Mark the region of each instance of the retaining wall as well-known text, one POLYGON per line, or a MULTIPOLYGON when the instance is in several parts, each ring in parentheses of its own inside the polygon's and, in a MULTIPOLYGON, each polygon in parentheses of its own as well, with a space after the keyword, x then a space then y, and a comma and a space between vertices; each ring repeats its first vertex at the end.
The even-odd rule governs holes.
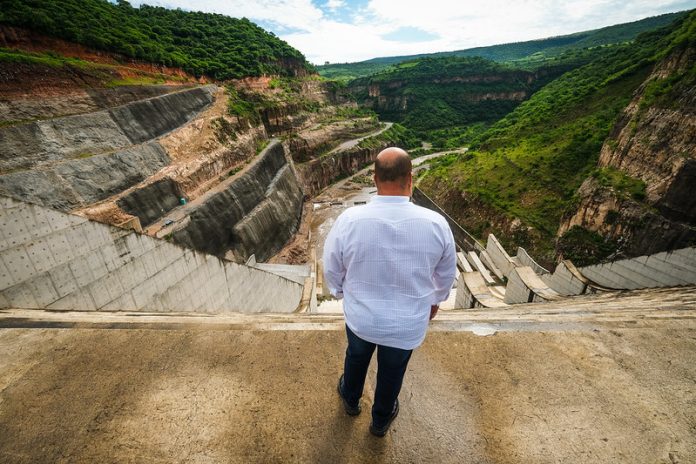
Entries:
POLYGON ((170 159, 158 142, 153 141, 106 155, 97 155, 81 159, 70 160, 44 169, 23 170, 0 176, 0 193, 64 211, 68 211, 89 204, 94 203, 120 192, 145 179, 170 163, 170 159))
POLYGON ((287 162, 282 144, 275 140, 259 155, 261 159, 238 177, 225 181, 190 207, 188 214, 189 219, 184 226, 171 232, 173 240, 188 247, 219 256, 224 255, 231 250, 238 261, 243 262, 253 253, 261 261, 275 254, 294 233, 300 222, 303 196, 301 188, 287 162))
POLYGON ((8 127, 0 129, 0 193, 60 209, 65 211, 104 199, 141 181, 171 162, 163 148, 152 139, 163 135, 188 121, 213 101, 216 86, 204 86, 185 90, 131 103, 107 110, 8 127))
POLYGON ((373 162, 379 152, 387 146, 386 141, 384 144, 374 148, 361 148, 357 147, 323 156, 308 162, 296 165, 297 173, 302 183, 304 192, 310 196, 314 196, 336 181, 356 173, 361 169, 373 162))
POLYGON ((595 283, 611 289, 630 289, 664 287, 696 284, 696 246, 677 250, 657 253, 652 255, 639 257, 579 268, 581 274, 595 283))
POLYGON ((304 286, 282 277, 183 248, 167 242, 43 207, 0 196, 0 308, 10 307, 40 309, 74 310, 194 312, 218 313, 233 312, 292 312, 298 307, 304 286))

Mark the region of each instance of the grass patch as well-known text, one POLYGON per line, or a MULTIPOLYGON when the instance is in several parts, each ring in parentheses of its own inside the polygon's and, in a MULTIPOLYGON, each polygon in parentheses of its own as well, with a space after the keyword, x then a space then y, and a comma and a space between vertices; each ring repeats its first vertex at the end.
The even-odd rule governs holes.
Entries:
POLYGON ((646 184, 642 180, 634 178, 619 170, 609 167, 596 169, 592 172, 592 176, 598 181, 600 185, 613 188, 618 193, 631 198, 637 201, 643 201, 646 196, 646 184))

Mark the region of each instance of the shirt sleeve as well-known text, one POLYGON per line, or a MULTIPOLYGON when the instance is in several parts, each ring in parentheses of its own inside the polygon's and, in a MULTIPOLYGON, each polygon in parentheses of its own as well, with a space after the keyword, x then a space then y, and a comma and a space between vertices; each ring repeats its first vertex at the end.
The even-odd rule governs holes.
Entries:
POLYGON ((444 226, 445 246, 441 258, 435 268, 433 276, 433 282, 435 289, 434 295, 435 301, 431 304, 436 305, 448 299, 456 274, 456 250, 452 233, 448 225, 444 226))
POLYGON ((343 287, 346 271, 343 261, 343 238, 340 231, 341 225, 341 217, 339 216, 330 231, 324 244, 323 255, 322 259, 323 263, 323 268, 324 280, 331 294, 338 299, 343 298, 343 287))

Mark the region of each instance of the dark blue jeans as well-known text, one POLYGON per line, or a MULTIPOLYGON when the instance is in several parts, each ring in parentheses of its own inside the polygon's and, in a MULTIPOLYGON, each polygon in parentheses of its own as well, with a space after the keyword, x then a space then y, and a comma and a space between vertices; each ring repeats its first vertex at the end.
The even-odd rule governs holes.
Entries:
POLYGON ((383 427, 389 420, 402 385, 403 379, 412 351, 379 345, 363 340, 353 333, 346 324, 348 344, 345 357, 343 395, 346 401, 356 407, 362 395, 366 376, 373 352, 377 349, 378 368, 377 373, 377 382, 372 410, 372 417, 375 427, 383 427))

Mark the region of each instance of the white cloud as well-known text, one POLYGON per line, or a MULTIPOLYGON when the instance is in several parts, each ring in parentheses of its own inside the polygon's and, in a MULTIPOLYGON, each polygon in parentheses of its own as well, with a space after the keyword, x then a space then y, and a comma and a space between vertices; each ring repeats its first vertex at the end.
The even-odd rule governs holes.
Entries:
POLYGON ((345 16, 345 11, 351 8, 351 0, 321 0, 325 12, 309 0, 257 0, 253 2, 240 0, 153 0, 164 6, 220 13, 278 25, 276 34, 301 51, 314 63, 356 61, 383 56, 404 55, 453 50, 561 35, 635 20, 668 12, 694 7, 694 0, 567 0, 436 0, 418 1, 396 0, 370 0, 367 6, 353 12, 351 17, 345 16), (440 38, 431 41, 402 43, 386 40, 380 37, 403 27, 413 27, 430 33, 440 38), (343 13, 337 14, 339 7, 343 13))
POLYGON ((238 18, 245 17, 251 20, 262 21, 269 21, 283 26, 287 28, 298 29, 310 32, 314 29, 315 25, 323 19, 323 12, 309 0, 257 0, 253 1, 235 0, 133 0, 132 4, 137 5, 144 3, 164 6, 170 8, 181 8, 187 10, 219 13, 238 18))
POLYGON ((326 2, 326 7, 333 10, 340 8, 345 6, 345 1, 343 0, 328 0, 327 4, 326 2))

